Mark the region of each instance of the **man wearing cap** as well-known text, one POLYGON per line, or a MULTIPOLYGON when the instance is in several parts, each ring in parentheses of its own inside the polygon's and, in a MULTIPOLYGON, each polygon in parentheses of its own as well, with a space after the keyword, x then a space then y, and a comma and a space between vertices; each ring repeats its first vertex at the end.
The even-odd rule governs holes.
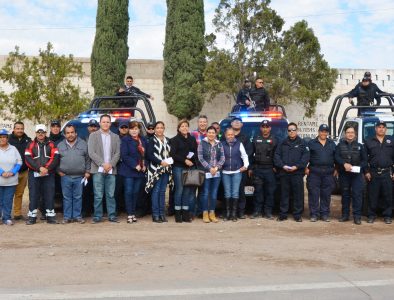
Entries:
POLYGON ((18 184, 16 188, 13 204, 13 212, 14 220, 23 220, 22 213, 22 201, 24 192, 27 184, 28 174, 28 170, 27 166, 25 162, 25 150, 28 144, 31 140, 24 131, 24 123, 19 121, 14 123, 13 131, 9 137, 9 143, 17 148, 19 152, 22 159, 22 165, 19 171, 18 176, 18 184))
POLYGON ((274 162, 279 172, 281 189, 280 210, 278 221, 283 221, 287 220, 288 210, 289 212, 290 195, 292 195, 293 201, 293 217, 296 222, 302 222, 302 215, 304 207, 304 184, 303 179, 306 167, 309 160, 309 149, 305 141, 297 135, 298 128, 294 122, 289 123, 287 128, 288 132, 288 137, 281 142, 277 147, 274 156, 274 162))
POLYGON ((89 134, 85 137, 85 141, 88 142, 90 134, 98 130, 100 127, 99 123, 94 119, 90 119, 92 120, 89 120, 87 129, 88 133, 89 134))
POLYGON ((127 119, 122 119, 117 123, 119 124, 118 127, 119 136, 121 139, 129 134, 129 120, 127 119))
POLYGON ((253 183, 255 188, 254 197, 254 211, 251 217, 252 219, 260 217, 262 214, 263 204, 264 206, 264 210, 265 218, 272 220, 273 219, 272 212, 274 204, 274 194, 276 186, 276 180, 274 170, 274 165, 273 161, 274 155, 277 145, 277 141, 275 137, 271 135, 271 128, 269 120, 262 120, 260 128, 260 135, 255 137, 253 140, 253 154, 251 157, 251 164, 250 169, 248 172, 249 176, 253 178, 253 183))
MULTIPOLYGON (((379 106, 381 102, 381 98, 377 95, 384 92, 378 88, 378 86, 374 83, 372 83, 371 76, 370 72, 366 72, 361 82, 358 83, 349 93, 349 102, 353 105, 352 97, 357 97, 357 106, 369 106, 374 104, 374 99, 376 99, 376 105, 379 106)), ((358 113, 360 116, 362 112, 374 111, 373 107, 372 109, 365 108, 367 109, 358 109, 358 113)))
POLYGON ((252 103, 250 95, 251 85, 251 83, 249 79, 245 79, 244 84, 242 88, 238 93, 237 97, 236 102, 239 108, 239 111, 247 111, 250 106, 252 103))
POLYGON ((268 93, 264 87, 264 82, 262 78, 257 78, 255 82, 255 88, 250 91, 250 96, 252 101, 254 102, 256 111, 267 111, 269 110, 270 100, 268 93))
MULTIPOLYGON (((241 142, 244 146, 246 153, 249 157, 253 154, 253 147, 248 136, 242 133, 243 122, 242 124, 242 118, 236 117, 231 121, 231 127, 234 132, 235 138, 241 142)), ((245 191, 245 187, 247 176, 247 172, 242 172, 242 178, 241 183, 239 187, 238 213, 238 219, 245 219, 245 212, 246 202, 245 191)), ((227 139, 223 134, 222 139, 223 140, 227 139)))
POLYGON ((155 125, 154 123, 149 122, 146 128, 147 132, 146 139, 148 144, 153 137, 154 137, 155 133, 154 131, 155 125))
POLYGON ((47 223, 52 224, 56 224, 57 222, 55 216, 54 205, 55 183, 55 171, 59 162, 58 150, 55 145, 46 135, 46 127, 43 123, 35 126, 36 138, 28 144, 25 153, 25 160, 29 170, 28 178, 29 196, 29 209, 27 225, 32 225, 36 223, 37 213, 40 198, 42 198, 45 204, 45 210, 47 223))
POLYGON ((349 221, 350 211, 350 204, 352 200, 352 210, 354 222, 357 225, 361 225, 362 196, 363 190, 363 177, 362 175, 367 165, 367 155, 364 146, 357 142, 357 138, 354 126, 350 126, 345 129, 345 138, 340 141, 335 150, 335 160, 339 168, 339 179, 342 195, 342 215, 338 222, 344 222, 349 221))
POLYGON ((110 131, 111 121, 110 115, 105 114, 100 117, 100 130, 95 132, 90 135, 88 143, 88 152, 91 159, 91 174, 93 174, 94 204, 94 215, 92 223, 98 223, 103 221, 103 197, 105 192, 106 198, 106 204, 108 216, 108 220, 115 223, 119 222, 116 216, 116 202, 114 197, 115 187, 115 176, 117 172, 116 166, 120 157, 120 141, 119 136, 110 131))
POLYGON ((366 140, 365 145, 368 157, 368 165, 366 169, 365 176, 368 182, 368 223, 374 223, 377 215, 376 212, 378 206, 383 208, 382 214, 386 224, 391 224, 392 220, 392 166, 394 161, 393 157, 394 153, 394 143, 392 138, 386 135, 387 129, 387 124, 383 121, 378 121, 375 126, 376 136, 366 140))
POLYGON ((335 167, 335 144, 332 140, 328 138, 329 128, 327 124, 320 124, 318 131, 318 136, 310 141, 308 145, 310 154, 309 164, 305 171, 307 178, 308 200, 310 215, 310 221, 315 222, 320 218, 322 221, 329 222, 331 195, 335 183, 334 179, 335 167))
POLYGON ((64 138, 63 134, 61 132, 61 124, 60 120, 52 120, 50 123, 50 132, 49 139, 55 144, 56 148, 58 145, 64 138))

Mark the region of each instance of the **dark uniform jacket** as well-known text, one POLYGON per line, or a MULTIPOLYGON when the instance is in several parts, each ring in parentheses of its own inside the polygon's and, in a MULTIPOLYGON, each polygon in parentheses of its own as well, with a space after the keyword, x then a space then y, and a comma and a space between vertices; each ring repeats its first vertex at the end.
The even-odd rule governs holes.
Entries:
POLYGON ((310 169, 322 167, 327 168, 334 168, 335 160, 335 151, 336 147, 335 143, 331 139, 327 139, 324 147, 319 140, 317 136, 316 138, 311 140, 308 144, 309 149, 310 153, 309 166, 310 169))
POLYGON ((336 147, 335 156, 335 160, 339 165, 339 172, 345 172, 344 165, 345 163, 349 163, 353 166, 360 166, 363 172, 367 165, 367 155, 364 148, 362 144, 358 143, 356 139, 350 143, 343 138, 336 147))
POLYGON ((63 137, 62 133, 56 134, 50 133, 49 140, 53 142, 54 142, 54 143, 56 147, 58 146, 60 142, 64 140, 64 135, 63 137))
POLYGON ((22 165, 19 171, 20 172, 27 170, 27 166, 25 162, 25 151, 28 144, 31 140, 32 139, 25 134, 19 139, 20 138, 16 137, 12 132, 9 136, 9 144, 10 144, 16 147, 22 159, 22 165))
POLYGON ((267 169, 269 168, 273 168, 274 164, 273 159, 274 161, 274 154, 277 147, 277 142, 276 138, 271 135, 265 139, 263 136, 258 136, 253 139, 253 155, 251 158, 251 165, 250 169, 253 170, 261 168, 267 169))
POLYGON ((26 164, 31 171, 39 172, 40 167, 44 167, 47 168, 49 173, 54 173, 59 163, 59 157, 58 150, 53 142, 46 137, 42 143, 37 141, 37 139, 35 139, 28 144, 25 152, 25 156, 26 164))
POLYGON ((368 157, 368 167, 365 169, 368 171, 372 170, 373 171, 377 171, 378 168, 383 169, 388 169, 392 167, 394 160, 394 143, 392 138, 388 136, 385 136, 383 141, 384 142, 380 143, 376 136, 366 140, 365 145, 368 157))
POLYGON ((242 105, 246 105, 245 101, 248 100, 250 101, 251 99, 250 93, 251 89, 249 88, 243 88, 238 92, 237 99, 237 104, 242 105))
POLYGON ((306 167, 309 161, 309 150, 304 140, 298 136, 292 141, 289 137, 284 140, 277 146, 274 157, 274 163, 279 169, 280 174, 304 174, 305 167, 306 167), (285 172, 282 167, 287 166, 296 166, 297 170, 293 172, 289 173, 285 172))
POLYGON ((364 87, 361 82, 356 85, 354 89, 349 92, 350 93, 350 97, 357 97, 357 105, 360 105, 367 106, 371 104, 375 98, 377 101, 376 105, 380 105, 382 99, 378 96, 376 96, 380 93, 385 93, 381 90, 380 90, 376 84, 371 82, 368 86, 364 87))
POLYGON ((270 100, 268 93, 265 89, 264 87, 260 88, 255 88, 250 91, 250 95, 251 99, 255 102, 256 110, 259 111, 269 110, 270 100))

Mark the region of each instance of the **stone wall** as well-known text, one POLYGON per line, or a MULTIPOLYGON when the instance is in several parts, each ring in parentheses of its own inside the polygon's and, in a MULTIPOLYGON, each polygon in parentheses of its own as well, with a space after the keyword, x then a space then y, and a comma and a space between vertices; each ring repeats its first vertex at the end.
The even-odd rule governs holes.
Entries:
MULTIPOLYGON (((128 60, 127 65, 127 75, 132 75, 136 86, 148 93, 153 95, 155 99, 152 104, 157 120, 163 120, 166 124, 166 132, 168 136, 173 136, 176 132, 177 118, 168 113, 163 98, 163 84, 162 80, 163 64, 163 60, 128 60)), ((326 122, 333 99, 338 95, 349 91, 359 82, 366 70, 344 69, 338 69, 339 75, 333 92, 329 101, 324 103, 318 103, 315 114, 310 118, 304 117, 304 110, 297 104, 291 104, 286 107, 287 114, 290 121, 296 122, 299 126, 303 136, 315 136, 317 131, 318 124, 326 122)), ((206 102, 200 114, 207 115, 210 122, 215 121, 219 121, 225 117, 231 109, 234 100, 223 95, 220 95, 211 102, 206 102)), ((394 92, 394 70, 369 70, 372 74, 374 82, 383 90, 390 92, 394 92)), ((87 91, 93 96, 93 89, 91 85, 90 63, 88 58, 75 58, 83 64, 84 78, 81 80, 74 79, 74 83, 79 85, 83 91, 87 91)), ((6 127, 11 128, 11 122, 0 120, 0 127, 6 127)), ((27 132, 31 135, 33 134, 33 125, 26 121, 27 132)), ((10 87, 0 82, 0 89, 6 92, 10 91, 10 87)), ((4 65, 7 56, 0 56, 0 67, 4 65)), ((191 121, 191 128, 196 128, 196 119, 191 121)))

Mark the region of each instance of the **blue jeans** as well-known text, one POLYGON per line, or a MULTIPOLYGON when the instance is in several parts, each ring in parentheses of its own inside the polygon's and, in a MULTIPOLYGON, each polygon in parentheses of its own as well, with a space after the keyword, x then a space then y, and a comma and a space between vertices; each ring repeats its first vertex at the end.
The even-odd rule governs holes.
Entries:
POLYGON ((142 185, 144 181, 144 177, 123 177, 124 193, 126 211, 129 216, 134 215, 135 215, 137 199, 140 197, 142 185))
POLYGON ((205 211, 214 211, 216 207, 216 204, 218 189, 220 182, 221 178, 219 177, 215 177, 217 178, 213 178, 205 179, 203 186, 201 197, 202 210, 205 211))
POLYGON ((81 181, 84 178, 81 176, 73 177, 66 175, 61 177, 61 183, 63 198, 63 218, 68 220, 81 218, 82 202, 82 191, 83 187, 81 181))
POLYGON ((103 197, 105 191, 106 203, 107 211, 109 220, 116 217, 116 202, 114 197, 115 185, 115 179, 116 181, 115 175, 109 174, 97 173, 93 175, 94 202, 94 218, 102 219, 103 215, 103 197))
POLYGON ((0 207, 2 216, 2 220, 4 224, 7 220, 11 220, 11 212, 13 203, 13 199, 15 192, 16 188, 15 184, 14 186, 0 186, 0 207))
POLYGON ((152 194, 151 198, 152 204, 152 216, 155 217, 164 216, 165 214, 165 194, 167 186, 169 179, 169 174, 165 173, 164 173, 162 174, 161 174, 158 180, 155 184, 152 190, 152 194))
POLYGON ((238 173, 228 174, 221 173, 224 189, 225 198, 230 199, 228 198, 239 199, 239 195, 240 185, 242 178, 242 174, 243 173, 239 172, 238 173))
POLYGON ((185 168, 179 167, 175 167, 173 168, 173 172, 175 187, 175 191, 174 198, 175 210, 189 210, 189 206, 192 205, 193 207, 193 202, 195 198, 196 187, 187 186, 183 186, 182 179, 182 171, 186 170, 185 168))

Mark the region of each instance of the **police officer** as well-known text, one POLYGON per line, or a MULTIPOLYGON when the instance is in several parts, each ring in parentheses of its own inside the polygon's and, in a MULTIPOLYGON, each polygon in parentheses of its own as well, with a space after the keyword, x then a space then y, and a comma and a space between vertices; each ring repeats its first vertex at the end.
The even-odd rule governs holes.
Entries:
POLYGON ((274 157, 274 164, 279 170, 281 189, 280 210, 280 214, 277 220, 282 221, 287 220, 287 216, 289 208, 290 191, 291 191, 293 200, 293 217, 296 222, 302 222, 302 215, 304 207, 304 187, 303 178, 309 159, 309 150, 305 141, 297 135, 297 125, 294 123, 289 123, 287 128, 288 130, 288 137, 280 143, 276 149, 274 157))
POLYGON ((260 130, 261 134, 253 139, 253 154, 251 158, 251 167, 248 172, 249 176, 253 178, 253 183, 255 188, 254 197, 254 211, 250 219, 259 218, 262 214, 262 207, 264 203, 264 210, 265 218, 271 220, 273 219, 272 212, 274 204, 274 194, 276 186, 276 180, 274 172, 274 167, 273 160, 275 151, 277 146, 277 139, 271 135, 271 128, 269 120, 262 120, 260 130))
POLYGON ((335 167, 335 144, 332 140, 328 138, 329 128, 327 124, 320 124, 318 131, 318 136, 310 141, 308 145, 310 153, 310 158, 308 168, 306 168, 308 195, 308 201, 310 213, 310 222, 316 222, 320 217, 322 221, 329 222, 331 193, 335 183, 334 179, 335 167))
POLYGON ((368 196, 368 223, 373 223, 376 218, 376 211, 378 204, 378 200, 382 198, 383 217, 386 224, 392 224, 392 187, 391 168, 393 164, 393 138, 386 136, 387 128, 385 121, 378 121, 375 126, 376 136, 369 139, 365 142, 365 146, 368 157, 368 166, 365 175, 368 182, 369 191, 368 196))
POLYGON ((367 164, 367 156, 363 145, 357 142, 355 127, 350 126, 345 129, 345 136, 336 147, 335 154, 335 160, 339 167, 339 178, 342 194, 342 215, 338 222, 344 222, 349 221, 350 209, 350 203, 352 198, 352 210, 355 225, 360 225, 361 223, 362 196, 363 186, 363 177, 362 173, 367 164))

